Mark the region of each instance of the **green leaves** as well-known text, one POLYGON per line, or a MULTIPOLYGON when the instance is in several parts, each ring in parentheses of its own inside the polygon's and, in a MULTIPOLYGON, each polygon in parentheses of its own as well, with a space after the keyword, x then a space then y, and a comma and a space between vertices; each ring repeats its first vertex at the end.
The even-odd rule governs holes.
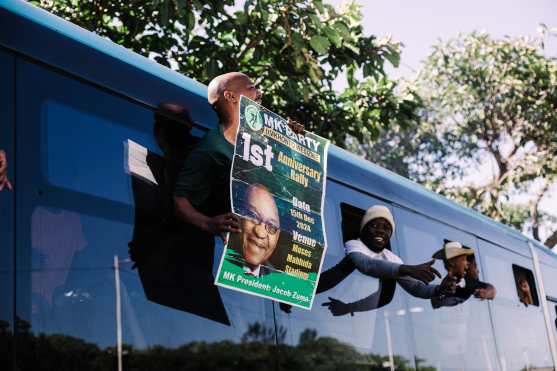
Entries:
POLYGON ((242 71, 258 81, 260 89, 264 92, 263 103, 273 111, 304 123, 307 128, 331 139, 343 147, 348 134, 367 141, 396 121, 408 126, 417 117, 414 111, 419 107, 419 102, 403 90, 397 91, 398 84, 388 79, 384 72, 384 63, 398 64, 399 45, 387 38, 377 43, 377 38, 363 33, 360 7, 352 2, 338 9, 321 0, 247 0, 232 13, 229 7, 238 3, 232 0, 151 0, 126 2, 119 0, 97 0, 93 2, 71 0, 33 1, 54 13, 146 56, 154 56, 158 62, 175 68, 180 72, 206 84, 217 74, 230 71, 242 71), (333 82, 343 80, 345 75, 349 86, 338 91, 333 89, 333 82), (363 72, 364 80, 356 79, 363 72))
POLYGON ((326 53, 328 50, 330 46, 330 44, 329 40, 325 37, 317 35, 316 35, 311 38, 309 42, 311 46, 317 53, 321 55, 326 53))
POLYGON ((392 51, 390 51, 384 54, 384 55, 387 60, 395 67, 398 67, 400 63, 400 55, 398 52, 392 51))
POLYGON ((329 41, 334 44, 337 48, 341 47, 342 42, 342 38, 338 32, 333 28, 328 26, 327 26, 323 28, 323 31, 326 35, 329 41))
POLYGON ((353 36, 352 35, 348 26, 342 21, 335 21, 333 25, 333 26, 338 33, 345 39, 349 39, 353 36))
POLYGON ((530 222, 540 216, 536 206, 545 194, 537 195, 540 182, 546 182, 557 174, 557 165, 549 154, 557 151, 557 140, 554 134, 557 129, 557 112, 554 105, 557 100, 557 65, 538 50, 538 42, 522 38, 496 40, 484 33, 473 33, 436 46, 426 62, 418 80, 420 90, 426 99, 424 117, 430 128, 429 137, 438 144, 427 149, 421 157, 430 159, 422 164, 422 168, 432 168, 432 161, 442 170, 437 174, 423 173, 417 177, 438 186, 437 190, 491 217, 526 231, 530 222), (479 166, 488 166, 493 170, 473 184, 466 184, 465 179, 475 176, 469 170, 479 166), (518 197, 534 199, 533 204, 508 203, 518 197), (437 150, 444 147, 443 153, 437 150))
POLYGON ((293 45, 295 49, 301 49, 305 48, 305 42, 303 38, 300 34, 296 32, 292 32, 291 34, 291 38, 293 42, 294 45, 293 45))

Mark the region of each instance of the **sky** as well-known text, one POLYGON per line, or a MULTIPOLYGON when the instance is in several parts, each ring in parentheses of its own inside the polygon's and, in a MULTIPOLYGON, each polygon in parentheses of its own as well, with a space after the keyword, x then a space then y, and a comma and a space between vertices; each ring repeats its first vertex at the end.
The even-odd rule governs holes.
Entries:
MULTIPOLYGON (((525 35, 534 37, 538 36, 537 29, 541 22, 550 27, 557 27, 557 0, 533 0, 529 1, 507 0, 482 0, 454 1, 428 0, 415 1, 409 0, 380 0, 372 1, 356 0, 362 7, 364 29, 366 33, 379 36, 392 35, 394 39, 403 42, 404 46, 401 57, 401 68, 388 71, 394 77, 404 77, 411 78, 420 67, 421 63, 431 51, 431 47, 440 40, 447 40, 456 36, 460 33, 466 34, 476 30, 483 30, 496 37, 525 35)), ((548 42, 548 52, 557 57, 557 37, 548 42)), ((339 5, 344 1, 338 0, 328 0, 330 4, 339 5)))
MULTIPOLYGON (((461 34, 467 34, 473 31, 484 31, 497 38, 508 36, 522 36, 539 37, 538 28, 541 22, 552 28, 557 26, 557 0, 532 0, 528 1, 508 0, 479 0, 457 1, 425 0, 417 1, 405 0, 378 0, 374 1, 356 0, 362 7, 364 30, 366 34, 372 34, 380 37, 390 35, 396 40, 404 44, 401 56, 401 64, 399 68, 386 68, 391 77, 412 79, 421 67, 422 62, 432 50, 432 46, 441 40, 446 41, 461 34)), ((557 185, 554 185, 550 194, 542 201, 541 209, 557 216, 557 185)), ((546 55, 557 57, 557 37, 546 39, 546 55)), ((492 166, 488 163, 479 169, 475 175, 478 179, 485 178, 487 172, 491 172, 492 166)), ((345 0, 329 0, 328 3, 338 6, 345 0)), ((345 82, 340 79, 334 84, 340 89, 345 82)))

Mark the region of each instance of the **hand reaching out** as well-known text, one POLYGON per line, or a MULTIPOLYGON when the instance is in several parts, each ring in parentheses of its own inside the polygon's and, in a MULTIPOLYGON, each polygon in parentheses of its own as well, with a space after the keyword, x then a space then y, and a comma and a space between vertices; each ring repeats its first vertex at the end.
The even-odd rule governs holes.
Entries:
POLYGON ((480 288, 475 290, 474 292, 474 296, 479 299, 482 300, 492 300, 494 299, 496 295, 496 291, 495 287, 490 284, 488 284, 486 288, 480 288))
POLYGON ((305 129, 304 125, 296 121, 289 118, 288 119, 288 125, 292 130, 294 133, 299 134, 303 134, 305 130, 305 129))
POLYGON ((330 301, 329 302, 325 302, 321 305, 328 307, 333 316, 339 316, 344 315, 350 313, 353 317, 354 313, 350 311, 350 307, 349 304, 347 304, 337 299, 331 298, 333 297, 328 297, 330 301))
POLYGON ((422 264, 414 265, 401 265, 399 268, 399 274, 403 276, 409 276, 421 281, 427 284, 428 283, 434 280, 435 276, 441 279, 441 274, 434 268, 432 266, 436 260, 432 259, 431 261, 422 264))

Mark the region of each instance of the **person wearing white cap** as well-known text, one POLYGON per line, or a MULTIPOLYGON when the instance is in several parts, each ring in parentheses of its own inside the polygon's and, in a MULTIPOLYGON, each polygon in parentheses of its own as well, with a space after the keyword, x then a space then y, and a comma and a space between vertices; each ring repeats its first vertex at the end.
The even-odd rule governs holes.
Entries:
POLYGON ((462 244, 456 241, 449 241, 444 244, 443 248, 434 253, 432 257, 435 259, 443 260, 445 268, 447 269, 447 275, 443 280, 449 280, 455 288, 454 294, 432 298, 431 303, 434 309, 444 306, 454 306, 462 303, 469 299, 472 295, 481 300, 493 300, 496 294, 496 290, 494 286, 488 283, 479 280, 479 272, 476 261, 474 256, 475 250, 472 248, 463 247, 462 244), (456 282, 462 283, 457 287, 456 282))
POLYGON ((444 244, 444 247, 433 254, 431 258, 443 260, 445 268, 447 269, 448 275, 457 280, 461 280, 465 275, 469 265, 466 257, 470 255, 474 255, 475 250, 471 248, 464 248, 460 242, 454 241, 449 241, 444 244))
MULTIPOLYGON (((360 226, 360 239, 347 241, 345 245, 345 252, 356 268, 361 273, 381 280, 379 290, 368 297, 353 303, 344 303, 337 299, 329 298, 331 301, 322 305, 328 306, 334 316, 361 311, 365 311, 377 308, 388 303, 390 299, 381 298, 384 284, 395 280, 408 292, 414 296, 427 299, 452 291, 444 280, 441 285, 428 285, 437 276, 441 278, 440 274, 432 265, 435 260, 417 265, 407 265, 395 254, 390 249, 390 240, 395 230, 395 224, 393 216, 387 206, 375 205, 368 209, 362 219, 360 226)), ((390 293, 391 297, 394 292, 394 286, 390 293)))

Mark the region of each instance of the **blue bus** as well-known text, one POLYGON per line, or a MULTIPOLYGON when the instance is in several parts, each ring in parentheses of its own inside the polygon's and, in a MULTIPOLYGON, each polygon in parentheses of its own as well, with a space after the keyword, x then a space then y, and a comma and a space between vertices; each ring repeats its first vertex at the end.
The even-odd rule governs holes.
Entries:
MULTIPOLYGON (((325 211, 328 244, 323 271, 335 266, 344 256, 343 242, 351 238, 365 209, 374 203, 387 206, 398 223, 390 248, 408 264, 425 262, 447 240, 456 240, 475 248, 481 279, 497 287, 497 297, 489 302, 472 298, 457 306, 434 309, 429 301, 412 297, 398 287, 379 309, 333 316, 324 303, 333 299, 350 304, 377 290, 379 282, 355 271, 328 291, 317 295, 312 310, 287 309, 272 301, 208 285, 206 278, 214 275, 223 247, 218 241, 214 250, 207 251, 188 245, 187 238, 158 242, 149 226, 151 213, 164 214, 164 180, 165 154, 156 135, 161 103, 170 102, 185 108, 191 116, 172 121, 183 126, 192 144, 218 121, 207 101, 205 86, 20 0, 0 0, 0 148, 6 151, 14 191, 0 191, 0 365, 3 370, 459 370, 517 371, 522 370, 555 370, 557 363, 557 258, 549 249, 513 230, 454 203, 414 183, 336 147, 330 146, 325 211), (520 277, 528 282, 532 295, 530 302, 524 305, 517 283, 520 277), (139 242, 140 249, 159 251, 138 263, 133 253, 139 242), (141 157, 133 167, 134 156, 141 157)), ((436 262, 437 270, 444 272, 441 262, 436 262)))

